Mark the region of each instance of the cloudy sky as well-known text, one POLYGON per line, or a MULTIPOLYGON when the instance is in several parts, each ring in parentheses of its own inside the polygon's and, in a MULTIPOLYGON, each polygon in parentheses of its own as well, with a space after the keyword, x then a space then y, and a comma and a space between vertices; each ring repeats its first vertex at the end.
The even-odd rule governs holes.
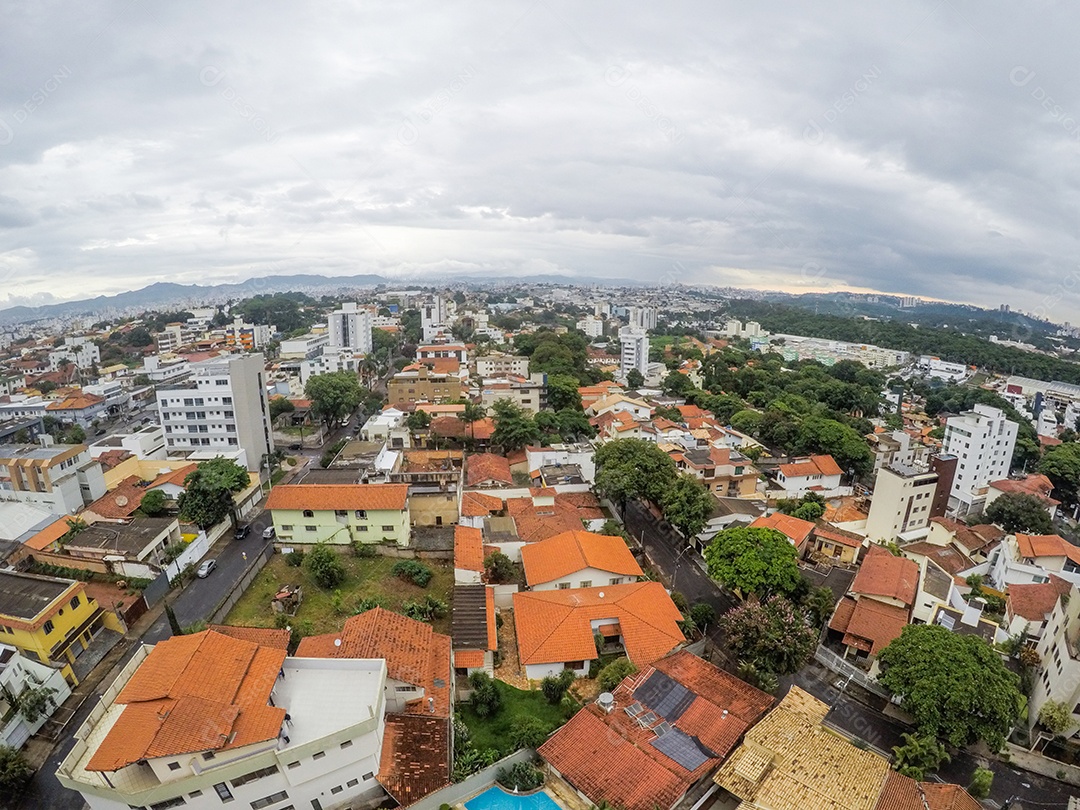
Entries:
POLYGON ((997 306, 1004 302, 1075 323, 1080 294, 1077 246, 1080 114, 1074 43, 1080 12, 1075 6, 932 0, 869 8, 863 3, 503 3, 47 2, 0 2, 0 306, 116 292, 161 280, 206 283, 293 272, 382 273, 420 284, 463 275, 548 273, 790 289, 873 289, 997 306))

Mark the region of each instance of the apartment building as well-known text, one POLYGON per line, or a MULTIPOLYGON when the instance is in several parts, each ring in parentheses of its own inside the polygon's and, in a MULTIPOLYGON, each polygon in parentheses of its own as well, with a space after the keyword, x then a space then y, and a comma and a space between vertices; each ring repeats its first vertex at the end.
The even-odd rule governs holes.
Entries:
POLYGON ((143 367, 138 372, 146 375, 152 383, 159 384, 163 383, 170 384, 177 383, 187 378, 192 373, 192 366, 189 361, 181 357, 147 356, 144 361, 143 367))
POLYGON ((158 352, 163 354, 174 352, 182 347, 195 342, 199 338, 200 334, 198 330, 184 323, 173 323, 165 326, 161 332, 155 333, 154 338, 158 352))
POLYGON ((253 351, 261 349, 271 342, 275 329, 269 325, 245 323, 241 317, 236 317, 231 325, 226 327, 226 343, 231 346, 239 347, 247 351, 253 351))
POLYGON ((49 718, 71 693, 71 688, 58 670, 32 660, 21 654, 18 649, 8 644, 0 643, 0 744, 18 749, 47 722, 49 718), (32 721, 19 711, 12 711, 15 707, 15 701, 25 690, 40 687, 52 690, 52 702, 32 721))
POLYGON ((528 377, 529 361, 528 357, 500 354, 493 354, 475 358, 477 376, 482 379, 494 377, 500 377, 512 375, 524 377, 528 377))
POLYGON ((866 526, 866 537, 872 541, 882 543, 891 542, 904 535, 928 529, 932 506, 938 482, 938 473, 894 463, 879 469, 875 481, 874 491, 866 526))
POLYGON ((77 685, 78 679, 73 668, 77 658, 89 648, 95 636, 104 626, 103 609, 87 594, 84 582, 15 572, 10 570, 0 570, 0 639, 19 650, 30 659, 56 668, 70 685, 77 685))
POLYGON ((341 347, 329 346, 322 349, 322 353, 311 359, 305 359, 300 362, 299 373, 301 385, 306 386, 307 382, 311 377, 329 373, 345 371, 355 373, 359 370, 363 357, 363 353, 348 347, 341 347))
POLYGON ((591 338, 597 338, 603 335, 604 322, 601 318, 590 316, 577 321, 576 328, 591 338))
POLYGON ((299 484, 276 486, 267 499, 266 507, 271 513, 279 541, 300 544, 324 543, 347 545, 355 541, 370 543, 392 542, 401 547, 409 546, 410 536, 409 484, 360 484, 342 485, 320 484, 299 484))
POLYGON ((42 445, 0 444, 0 500, 17 501, 39 506, 57 514, 73 514, 106 493, 106 486, 101 465, 92 459, 87 445, 54 445, 49 436, 41 436, 42 445))
POLYGON ((1062 702, 1071 709, 1072 723, 1062 735, 1073 738, 1080 729, 1080 595, 1074 583, 1067 593, 1060 595, 1046 620, 1044 629, 1036 647, 1041 663, 1040 670, 1035 678, 1028 711, 1029 717, 1037 717, 1043 705, 1049 700, 1062 702))
POLYGON ((423 345, 418 347, 416 356, 419 361, 453 358, 457 359, 460 364, 464 366, 468 361, 468 351, 466 346, 459 344, 435 344, 433 345, 423 345))
POLYGON ((627 320, 629 326, 638 328, 646 331, 656 329, 658 322, 658 312, 656 308, 652 307, 640 307, 632 306, 628 308, 627 320))
POLYGON ((991 482, 1007 478, 1017 435, 1018 425, 1008 419, 1000 409, 985 404, 976 404, 973 409, 948 419, 943 445, 944 451, 958 458, 949 499, 949 511, 958 516, 979 510, 986 499, 988 486, 991 482))
POLYGON ((621 347, 620 364, 620 371, 624 378, 632 370, 636 370, 644 376, 648 375, 649 365, 649 343, 648 336, 645 330, 634 326, 627 326, 619 329, 619 339, 621 347))
POLYGON ((499 378, 485 379, 481 388, 481 404, 490 411, 494 404, 500 400, 510 400, 531 414, 536 414, 547 406, 546 374, 539 373, 526 377, 511 376, 499 378))
POLYGON ((311 360, 317 357, 322 352, 323 348, 329 345, 330 337, 328 333, 311 333, 295 338, 282 340, 279 349, 279 357, 283 360, 311 360))
POLYGON ((250 471, 258 471, 265 455, 274 449, 265 383, 263 354, 223 356, 194 365, 191 380, 183 385, 158 389, 156 393, 158 411, 170 455, 203 451, 220 451, 222 455, 231 455, 243 451, 243 459, 237 458, 250 471))
POLYGON ((346 302, 328 317, 329 346, 348 349, 365 354, 372 352, 372 314, 368 309, 358 307, 357 302, 346 302))
POLYGON ((89 369, 94 365, 100 363, 100 349, 90 338, 83 336, 70 336, 65 339, 64 344, 56 349, 49 352, 49 371, 57 371, 62 365, 69 364, 74 365, 81 369, 89 369))
POLYGON ((392 406, 414 404, 420 402, 439 403, 462 399, 464 391, 460 377, 455 373, 434 371, 424 364, 414 364, 395 375, 387 382, 388 396, 388 404, 392 406))

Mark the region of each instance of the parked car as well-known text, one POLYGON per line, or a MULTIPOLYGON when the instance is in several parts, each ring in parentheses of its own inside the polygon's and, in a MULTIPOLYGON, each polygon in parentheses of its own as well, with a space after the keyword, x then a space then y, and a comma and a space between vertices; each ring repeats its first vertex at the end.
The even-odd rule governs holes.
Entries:
POLYGON ((240 540, 245 538, 250 532, 250 525, 245 524, 237 525, 234 536, 236 540, 240 540))
POLYGON ((301 445, 298 443, 293 443, 288 446, 288 449, 292 451, 297 451, 301 449, 301 445))
POLYGON ((264 539, 271 539, 275 537, 275 529, 272 525, 265 528, 262 534, 264 539))
POLYGON ((216 569, 216 559, 211 558, 204 561, 199 567, 196 573, 197 577, 202 578, 208 577, 211 572, 216 569))

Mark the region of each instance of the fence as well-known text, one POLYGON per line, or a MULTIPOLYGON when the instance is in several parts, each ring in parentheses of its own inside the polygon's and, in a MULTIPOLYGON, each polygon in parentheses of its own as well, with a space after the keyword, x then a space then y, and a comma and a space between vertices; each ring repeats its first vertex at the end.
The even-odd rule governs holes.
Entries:
POLYGON ((220 623, 243 594, 254 578, 269 561, 274 552, 273 544, 266 546, 252 561, 242 577, 224 597, 206 619, 207 623, 220 623))
POLYGON ((158 603, 168 592, 170 588, 170 580, 168 574, 163 572, 144 589, 143 594, 143 598, 147 606, 150 607, 158 603))
POLYGON ((458 783, 450 785, 425 797, 410 806, 410 810, 438 810, 441 804, 455 805, 491 786, 494 782, 499 770, 521 762, 531 762, 536 754, 532 749, 521 749, 458 783))
POLYGON ((824 647, 819 645, 815 651, 815 659, 829 669, 851 680, 861 687, 877 695, 891 700, 892 694, 881 686, 855 665, 824 647))

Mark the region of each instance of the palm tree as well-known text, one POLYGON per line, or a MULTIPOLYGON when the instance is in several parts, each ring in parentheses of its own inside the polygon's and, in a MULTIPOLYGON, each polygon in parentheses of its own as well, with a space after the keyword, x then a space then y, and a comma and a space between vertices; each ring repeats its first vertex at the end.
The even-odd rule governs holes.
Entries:
POLYGON ((469 443, 471 447, 475 441, 473 423, 486 417, 486 407, 481 404, 467 400, 463 400, 464 407, 463 411, 458 414, 458 418, 467 424, 469 432, 469 443))

